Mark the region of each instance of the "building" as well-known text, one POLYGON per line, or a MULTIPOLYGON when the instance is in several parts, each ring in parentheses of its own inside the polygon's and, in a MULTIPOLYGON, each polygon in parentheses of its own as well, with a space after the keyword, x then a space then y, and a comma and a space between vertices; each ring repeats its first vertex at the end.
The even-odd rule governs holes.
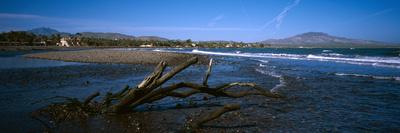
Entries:
POLYGON ((61 38, 59 43, 57 43, 57 46, 66 47, 70 47, 69 43, 68 42, 69 38, 65 37, 63 37, 61 38))

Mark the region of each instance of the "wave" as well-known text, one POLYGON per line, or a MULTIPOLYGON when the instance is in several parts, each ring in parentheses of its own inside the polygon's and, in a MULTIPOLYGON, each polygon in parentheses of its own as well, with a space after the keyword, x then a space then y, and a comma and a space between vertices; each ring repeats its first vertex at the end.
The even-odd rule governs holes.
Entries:
POLYGON ((269 63, 269 61, 267 60, 256 60, 263 63, 269 63))
POLYGON ((321 52, 327 53, 328 52, 332 52, 332 50, 324 50, 321 52))
POLYGON ((259 69, 256 69, 256 71, 262 74, 266 75, 276 78, 280 79, 279 80, 279 84, 276 85, 269 91, 273 93, 278 93, 279 90, 285 87, 287 87, 287 84, 289 83, 287 83, 285 78, 283 78, 285 77, 272 71, 267 71, 259 69))
POLYGON ((316 59, 331 60, 346 61, 363 62, 380 63, 396 64, 400 64, 400 59, 395 58, 393 59, 386 57, 368 57, 351 58, 333 57, 322 56, 314 55, 308 55, 307 58, 312 59, 316 59))
POLYGON ((320 55, 329 56, 340 57, 344 57, 344 55, 343 54, 335 53, 323 53, 320 55))
POLYGON ((163 50, 159 49, 155 49, 151 51, 161 52, 159 51, 165 51, 163 50))
POLYGON ((209 55, 229 56, 244 57, 265 58, 279 58, 284 59, 305 60, 327 61, 330 61, 350 64, 363 65, 368 65, 381 67, 385 67, 400 68, 400 58, 398 57, 383 57, 361 56, 357 56, 351 57, 336 53, 325 53, 318 55, 309 54, 309 55, 294 54, 278 53, 237 53, 221 52, 203 51, 195 49, 188 53, 206 54, 209 55))
POLYGON ((304 56, 302 55, 290 54, 286 54, 266 53, 234 53, 220 52, 202 51, 196 49, 192 50, 192 53, 204 54, 213 55, 229 56, 244 57, 249 57, 266 58, 264 57, 271 58, 286 58, 295 59, 299 59, 304 56))
POLYGON ((374 79, 389 80, 393 80, 400 81, 400 77, 397 77, 383 76, 367 75, 363 74, 355 74, 349 73, 351 74, 345 73, 335 73, 335 75, 340 76, 344 76, 359 77, 370 78, 374 79))

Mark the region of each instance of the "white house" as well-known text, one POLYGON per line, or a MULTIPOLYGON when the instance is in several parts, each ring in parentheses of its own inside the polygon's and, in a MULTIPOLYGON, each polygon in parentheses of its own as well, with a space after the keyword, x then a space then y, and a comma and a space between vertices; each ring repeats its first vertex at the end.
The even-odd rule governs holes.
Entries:
POLYGON ((138 47, 153 47, 153 45, 149 44, 145 45, 141 45, 138 47))
POLYGON ((71 47, 70 46, 67 40, 69 39, 65 37, 64 37, 60 39, 60 43, 57 43, 57 46, 67 47, 71 47))

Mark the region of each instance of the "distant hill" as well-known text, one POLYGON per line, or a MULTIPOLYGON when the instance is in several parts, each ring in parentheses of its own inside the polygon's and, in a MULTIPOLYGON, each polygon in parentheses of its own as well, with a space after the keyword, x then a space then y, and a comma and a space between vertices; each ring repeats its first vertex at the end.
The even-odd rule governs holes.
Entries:
POLYGON ((62 36, 66 36, 71 35, 70 33, 62 32, 57 31, 57 30, 45 27, 39 27, 41 28, 36 28, 26 31, 32 33, 36 35, 40 35, 49 36, 56 34, 60 34, 62 36))
MULTIPOLYGON (((94 38, 113 39, 129 39, 136 40, 134 39, 141 40, 151 40, 166 41, 169 39, 156 36, 141 36, 137 37, 129 35, 118 33, 114 33, 96 32, 79 32, 81 33, 76 33, 83 37, 94 38)), ((51 36, 52 35, 59 34, 62 36, 72 36, 77 34, 73 34, 64 32, 60 32, 54 29, 49 28, 45 27, 39 27, 41 28, 37 28, 26 31, 34 34, 37 35, 51 36)))
POLYGON ((140 36, 136 37, 136 39, 141 40, 154 40, 161 41, 165 41, 169 40, 169 39, 156 36, 140 36))
POLYGON ((305 33, 286 38, 282 39, 271 39, 260 42, 260 43, 264 44, 268 44, 274 46, 291 47, 295 46, 296 47, 304 46, 302 47, 381 47, 392 46, 396 46, 396 45, 389 43, 375 41, 365 40, 353 39, 333 36, 325 33, 319 32, 309 32, 305 33))
POLYGON ((83 37, 94 38, 111 39, 133 39, 131 40, 136 39, 136 37, 129 35, 127 35, 119 33, 111 33, 95 32, 81 32, 78 34, 83 37))

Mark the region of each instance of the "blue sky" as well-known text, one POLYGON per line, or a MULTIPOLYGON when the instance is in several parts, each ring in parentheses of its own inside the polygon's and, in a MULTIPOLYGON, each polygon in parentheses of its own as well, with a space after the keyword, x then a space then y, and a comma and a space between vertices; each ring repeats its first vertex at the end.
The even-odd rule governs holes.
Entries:
POLYGON ((47 27, 54 28, 60 31, 76 33, 84 31, 107 32, 118 32, 137 36, 142 35, 154 35, 174 39, 211 40, 229 40, 249 42, 259 41, 272 38, 282 38, 305 32, 316 31, 344 37, 392 42, 400 43, 400 1, 396 0, 140 0, 84 0, 1 0, 0 5, 0 31, 23 30, 39 27, 47 27))

